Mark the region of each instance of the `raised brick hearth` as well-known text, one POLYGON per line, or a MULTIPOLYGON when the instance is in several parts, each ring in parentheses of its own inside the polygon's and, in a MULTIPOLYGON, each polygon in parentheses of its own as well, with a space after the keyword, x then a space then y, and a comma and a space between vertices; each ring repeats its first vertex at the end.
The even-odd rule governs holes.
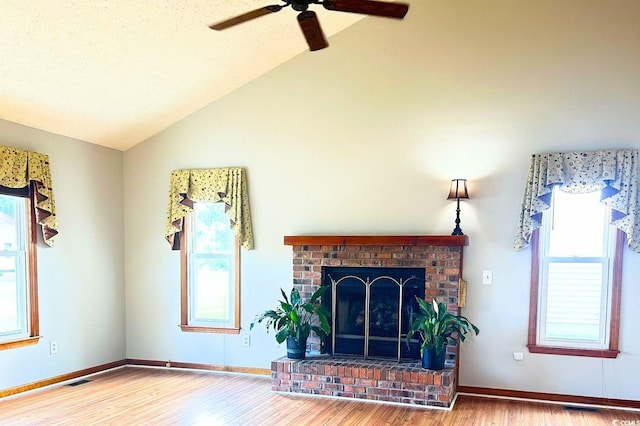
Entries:
POLYGON ((284 357, 272 362, 272 391, 336 397, 365 399, 372 401, 387 402, 426 406, 451 407, 455 394, 455 375, 452 369, 437 371, 422 369, 419 362, 401 363, 394 361, 366 360, 355 358, 335 358, 326 355, 310 357, 305 360, 294 360, 284 357))
MULTIPOLYGON (((318 338, 309 338, 306 360, 292 360, 285 357, 272 362, 272 389, 276 391, 353 398, 428 406, 450 407, 455 396, 457 369, 457 345, 449 345, 447 349, 447 368, 442 371, 423 370, 418 362, 403 362, 376 360, 347 357, 332 357, 325 354, 318 338)), ((449 310, 458 313, 459 279, 462 275, 462 248, 467 244, 466 236, 289 236, 284 238, 285 244, 293 246, 293 284, 300 292, 303 298, 308 298, 320 286, 323 266, 374 267, 425 267, 425 293, 427 301, 435 297, 447 304, 449 310)))

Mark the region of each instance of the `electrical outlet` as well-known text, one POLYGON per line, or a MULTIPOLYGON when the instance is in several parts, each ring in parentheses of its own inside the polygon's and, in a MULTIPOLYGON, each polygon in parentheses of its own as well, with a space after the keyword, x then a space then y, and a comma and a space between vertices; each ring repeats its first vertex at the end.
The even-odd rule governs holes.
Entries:
POLYGON ((250 345, 250 335, 247 334, 242 336, 242 345, 246 347, 249 347, 250 345))
POLYGON ((166 369, 167 368, 170 368, 171 367, 171 363, 169 359, 165 364, 166 369))
POLYGON ((50 354, 56 354, 58 350, 58 348, 57 341, 53 340, 55 341, 50 341, 50 354))
POLYGON ((522 361, 523 359, 523 353, 521 352, 514 352, 513 354, 514 360, 518 361, 522 361))

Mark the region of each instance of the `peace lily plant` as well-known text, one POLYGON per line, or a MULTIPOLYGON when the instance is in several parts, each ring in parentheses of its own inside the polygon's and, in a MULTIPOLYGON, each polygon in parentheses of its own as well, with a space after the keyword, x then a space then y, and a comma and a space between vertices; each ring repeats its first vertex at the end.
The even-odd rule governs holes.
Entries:
POLYGON ((419 312, 414 312, 412 321, 407 336, 407 343, 415 334, 419 335, 421 342, 420 350, 422 358, 422 363, 424 368, 439 370, 444 368, 444 362, 446 353, 446 349, 449 339, 464 341, 467 333, 472 330, 477 335, 480 330, 465 317, 460 315, 455 315, 447 311, 447 307, 445 303, 434 300, 430 303, 416 296, 419 308, 419 312))
POLYGON ((293 287, 288 298, 281 288, 282 300, 278 300, 278 307, 274 310, 267 310, 257 316, 251 324, 250 329, 257 323, 265 322, 267 333, 271 327, 276 332, 275 337, 277 342, 281 343, 287 340, 287 347, 288 357, 301 359, 305 357, 306 342, 312 330, 322 340, 331 331, 328 319, 329 314, 328 309, 320 304, 319 300, 327 289, 326 285, 321 287, 315 291, 307 302, 303 301, 297 289, 293 287))

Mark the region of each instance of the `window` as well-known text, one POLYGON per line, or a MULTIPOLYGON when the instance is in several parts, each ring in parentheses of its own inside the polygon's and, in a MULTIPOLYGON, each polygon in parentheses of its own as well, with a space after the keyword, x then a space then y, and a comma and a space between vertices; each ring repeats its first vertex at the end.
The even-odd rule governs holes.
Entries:
POLYGON ((7 349, 37 343, 39 336, 36 259, 36 243, 35 224, 30 202, 27 187, 24 191, 0 188, 0 349, 7 349), (26 192, 20 196, 6 194, 26 192))
POLYGON ((609 224, 611 212, 605 205, 600 204, 600 191, 583 194, 565 193, 556 186, 553 190, 550 209, 544 211, 542 218, 542 227, 534 233, 533 248, 529 341, 530 352, 614 358, 618 352, 618 333, 623 234, 609 224))
POLYGON ((229 218, 225 215, 225 203, 195 202, 192 211, 186 218, 181 238, 181 327, 183 331, 230 333, 240 333, 240 313, 239 302, 240 296, 239 275, 240 245, 230 227, 229 218))

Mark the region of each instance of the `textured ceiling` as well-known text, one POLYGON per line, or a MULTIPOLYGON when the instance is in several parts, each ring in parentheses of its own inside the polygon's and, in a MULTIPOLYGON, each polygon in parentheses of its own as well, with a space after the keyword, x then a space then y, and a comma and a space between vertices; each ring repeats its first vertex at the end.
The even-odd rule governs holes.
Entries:
MULTIPOLYGON (((279 1, 270 0, 0 0, 0 118, 51 132, 124 151, 307 49, 296 19, 296 12, 287 9, 221 32, 210 30, 209 24, 279 1)), ((311 8, 317 13, 327 38, 362 18, 362 15, 328 11, 317 5, 311 8)), ((305 54, 322 55, 325 50, 305 54)))

